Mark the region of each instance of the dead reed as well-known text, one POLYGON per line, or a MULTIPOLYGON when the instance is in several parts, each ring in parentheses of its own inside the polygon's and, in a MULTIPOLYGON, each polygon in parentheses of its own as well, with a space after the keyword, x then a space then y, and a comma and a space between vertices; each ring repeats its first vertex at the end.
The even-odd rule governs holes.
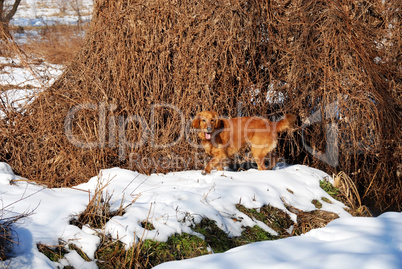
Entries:
POLYGON ((3 261, 10 257, 13 248, 15 235, 13 232, 12 226, 12 222, 6 222, 0 221, 0 261, 3 261))
POLYGON ((254 115, 273 117, 290 112, 300 116, 300 128, 282 139, 278 151, 287 156, 290 162, 307 164, 322 169, 331 174, 344 171, 356 185, 362 202, 380 210, 401 209, 402 182, 398 164, 402 163, 401 144, 401 37, 401 12, 397 0, 385 1, 352 1, 348 0, 322 1, 309 0, 288 2, 276 1, 179 1, 175 0, 129 1, 112 1, 98 0, 84 45, 72 63, 54 85, 39 95, 23 114, 8 113, 1 123, 0 151, 1 159, 8 162, 21 175, 52 186, 69 186, 85 181, 102 168, 120 166, 148 173, 199 168, 203 166, 198 157, 199 150, 191 144, 197 142, 193 132, 184 132, 190 119, 200 110, 213 109, 225 116, 254 115), (146 157, 152 165, 144 167, 139 164, 146 157))
MULTIPOLYGON (((104 185, 98 177, 98 181, 92 197, 90 197, 88 204, 85 210, 78 215, 77 217, 70 220, 70 224, 72 224, 82 228, 82 226, 87 225, 95 229, 101 230, 112 217, 117 216, 122 216, 125 212, 125 207, 123 207, 123 198, 120 205, 117 210, 111 210, 111 200, 114 194, 108 193, 107 188, 110 181, 106 182, 104 185)), ((135 202, 136 199, 129 204, 130 205, 135 202)), ((101 232, 100 234, 104 236, 101 232)))
POLYGON ((14 226, 17 222, 23 219, 28 217, 33 214, 34 210, 16 215, 12 216, 6 216, 7 208, 8 206, 0 209, 0 261, 6 260, 14 255, 13 250, 15 245, 19 243, 19 238, 14 226))

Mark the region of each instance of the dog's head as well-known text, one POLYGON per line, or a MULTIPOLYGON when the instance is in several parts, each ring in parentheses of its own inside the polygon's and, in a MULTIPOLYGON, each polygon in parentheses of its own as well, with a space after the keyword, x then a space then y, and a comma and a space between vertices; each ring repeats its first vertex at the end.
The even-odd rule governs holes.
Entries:
POLYGON ((213 111, 203 111, 197 114, 197 115, 192 122, 192 126, 195 128, 200 129, 201 132, 199 134, 200 138, 204 140, 211 140, 212 138, 212 134, 218 129, 222 127, 222 121, 219 117, 217 113, 213 111))

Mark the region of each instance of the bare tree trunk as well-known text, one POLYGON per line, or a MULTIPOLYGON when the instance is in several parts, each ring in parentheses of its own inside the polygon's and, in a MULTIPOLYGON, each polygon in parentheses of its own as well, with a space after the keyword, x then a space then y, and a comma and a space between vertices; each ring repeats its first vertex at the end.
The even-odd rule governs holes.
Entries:
POLYGON ((0 18, 2 23, 7 25, 15 14, 21 1, 22 0, 15 0, 13 5, 11 9, 7 12, 6 8, 5 7, 5 0, 0 0, 0 18))
POLYGON ((5 6, 5 0, 0 0, 0 16, 1 32, 2 32, 1 36, 2 40, 5 36, 9 35, 9 31, 8 26, 10 21, 15 14, 21 1, 22 0, 15 0, 13 5, 11 9, 9 11, 5 6))
POLYGON ((8 14, 7 13, 5 20, 6 18, 6 23, 8 24, 9 22, 15 14, 19 5, 21 1, 22 0, 15 0, 15 1, 12 8, 8 14))

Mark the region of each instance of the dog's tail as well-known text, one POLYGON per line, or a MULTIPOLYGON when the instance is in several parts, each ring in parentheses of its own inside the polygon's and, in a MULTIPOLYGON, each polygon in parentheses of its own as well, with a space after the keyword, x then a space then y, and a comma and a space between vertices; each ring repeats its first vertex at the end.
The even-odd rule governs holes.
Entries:
POLYGON ((297 118, 295 115, 291 114, 286 114, 284 119, 281 120, 276 123, 276 130, 277 132, 281 132, 286 130, 292 127, 294 124, 297 118))

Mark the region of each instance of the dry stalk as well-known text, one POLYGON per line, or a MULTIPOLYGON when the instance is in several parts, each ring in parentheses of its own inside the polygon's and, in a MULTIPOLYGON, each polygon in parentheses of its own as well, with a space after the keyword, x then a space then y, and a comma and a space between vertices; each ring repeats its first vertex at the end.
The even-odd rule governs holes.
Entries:
POLYGON ((353 208, 359 208, 363 205, 362 204, 359 193, 356 186, 352 180, 347 174, 342 171, 335 175, 333 176, 334 180, 334 187, 338 188, 344 195, 347 199, 349 203, 349 204, 353 206, 353 208), (357 204, 356 206, 356 202, 357 200, 357 204))

